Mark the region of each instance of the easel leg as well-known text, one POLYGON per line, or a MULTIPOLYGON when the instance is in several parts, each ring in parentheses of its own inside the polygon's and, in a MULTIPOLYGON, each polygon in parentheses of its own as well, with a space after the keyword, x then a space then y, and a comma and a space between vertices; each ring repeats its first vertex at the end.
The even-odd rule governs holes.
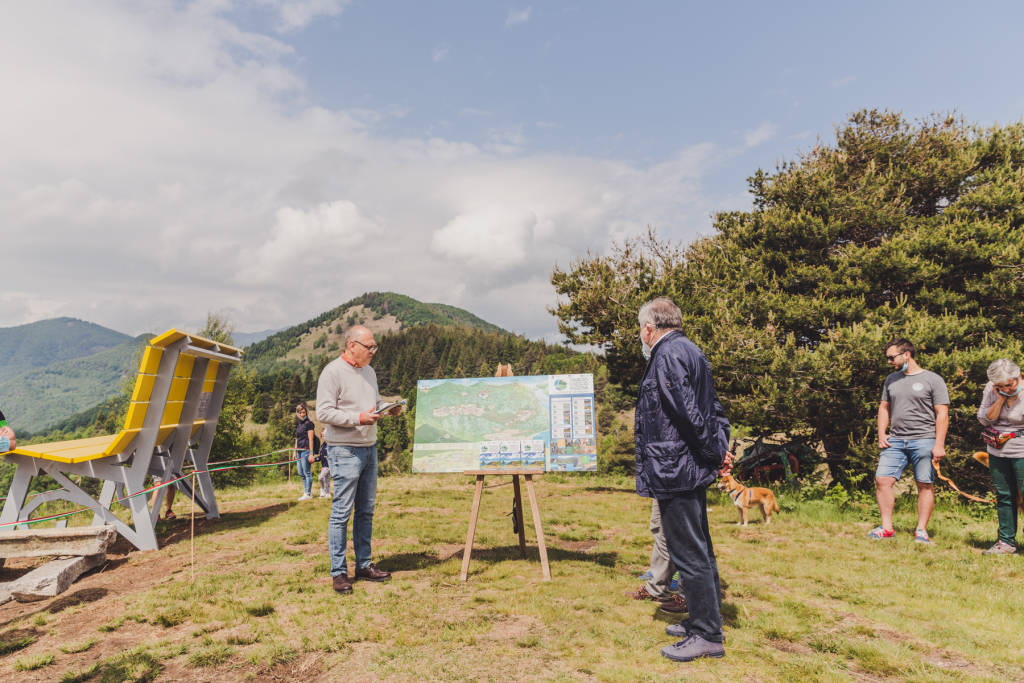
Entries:
POLYGON ((518 474, 512 475, 513 479, 514 493, 514 513, 518 522, 518 530, 519 544, 522 558, 526 558, 525 526, 525 522, 519 478, 518 474))
POLYGON ((460 579, 464 582, 468 580, 468 574, 472 545, 475 533, 483 487, 484 475, 477 475, 474 497, 472 505, 466 544, 464 554, 460 576, 460 579))
POLYGON ((535 530, 542 567, 543 578, 547 581, 551 581, 551 576, 542 526, 537 499, 531 473, 525 475, 528 496, 530 501, 535 530))

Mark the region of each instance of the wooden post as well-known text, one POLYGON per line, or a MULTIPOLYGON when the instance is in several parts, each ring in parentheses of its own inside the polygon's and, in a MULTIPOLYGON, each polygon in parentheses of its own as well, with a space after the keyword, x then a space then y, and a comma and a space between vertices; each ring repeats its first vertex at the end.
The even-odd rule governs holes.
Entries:
POLYGON ((472 505, 466 544, 465 548, 460 577, 463 582, 468 581, 468 573, 470 561, 471 550, 477 522, 482 493, 484 478, 484 474, 477 474, 474 497, 472 505))
POLYGON ((522 558, 526 558, 525 531, 525 519, 518 473, 513 475, 514 499, 514 514, 518 522, 518 530, 519 544, 522 558))
POLYGON ((467 581, 472 545, 478 518, 484 479, 487 474, 513 476, 514 498, 513 502, 519 519, 519 538, 520 550, 525 558, 525 522, 520 488, 519 475, 525 475, 527 488, 542 567, 543 580, 550 581, 551 577, 538 504, 532 478, 533 474, 543 474, 543 470, 479 470, 467 471, 463 473, 476 476, 476 487, 470 515, 469 527, 460 576, 461 581, 467 581))
POLYGON ((539 507, 533 483, 532 474, 525 474, 527 492, 530 501, 535 530, 542 567, 542 573, 545 581, 550 581, 551 577, 541 520, 539 511, 539 507))

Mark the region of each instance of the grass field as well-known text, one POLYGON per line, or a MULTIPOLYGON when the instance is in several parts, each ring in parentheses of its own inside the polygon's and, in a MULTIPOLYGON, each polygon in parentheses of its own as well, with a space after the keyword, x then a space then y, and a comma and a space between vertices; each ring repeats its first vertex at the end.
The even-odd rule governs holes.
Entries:
POLYGON ((511 486, 485 491, 469 583, 457 580, 472 493, 471 477, 423 475, 381 478, 375 527, 374 559, 396 577, 388 584, 357 583, 353 596, 337 596, 331 589, 326 551, 327 500, 296 502, 297 485, 274 484, 221 492, 222 519, 197 522, 193 565, 186 500, 175 505, 180 519, 160 526, 164 547, 158 552, 115 552, 106 568, 81 579, 62 597, 42 603, 0 605, 0 678, 23 680, 436 680, 440 679, 673 680, 685 675, 700 680, 1024 680, 1024 556, 988 557, 979 553, 995 539, 994 512, 945 503, 936 514, 930 548, 912 543, 912 497, 899 503, 895 540, 878 542, 864 538, 876 521, 870 504, 780 497, 783 509, 770 526, 735 527, 735 509, 714 497, 711 518, 725 594, 726 658, 678 665, 660 657, 669 618, 649 603, 626 599, 647 563, 651 540, 647 527, 649 501, 636 497, 629 478, 547 475, 537 483, 554 581, 542 581, 528 513, 528 558, 521 559, 511 523, 511 486))

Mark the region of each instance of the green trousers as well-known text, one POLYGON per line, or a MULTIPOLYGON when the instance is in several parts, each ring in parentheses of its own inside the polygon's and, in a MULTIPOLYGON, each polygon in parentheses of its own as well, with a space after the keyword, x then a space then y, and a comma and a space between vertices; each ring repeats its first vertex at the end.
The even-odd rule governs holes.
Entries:
POLYGON ((1018 503, 1024 494, 1024 458, 1008 458, 991 455, 989 457, 990 472, 996 496, 996 503, 999 531, 999 540, 1016 547, 1016 537, 1018 517, 1018 503))

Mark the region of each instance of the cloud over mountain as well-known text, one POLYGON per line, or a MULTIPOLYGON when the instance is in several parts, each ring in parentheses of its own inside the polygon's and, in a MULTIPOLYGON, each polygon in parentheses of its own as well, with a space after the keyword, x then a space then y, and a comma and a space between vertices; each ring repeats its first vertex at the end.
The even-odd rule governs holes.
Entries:
POLYGON ((505 327, 533 335, 549 333, 555 324, 543 307, 554 297, 546 282, 552 266, 654 224, 691 235, 708 224, 709 208, 701 198, 701 177, 716 160, 712 145, 690 146, 657 166, 565 154, 534 153, 522 132, 491 146, 438 137, 401 137, 386 133, 386 117, 403 115, 385 107, 326 107, 295 67, 300 59, 287 34, 323 16, 344 22, 346 2, 263 3, 277 18, 274 31, 258 32, 232 17, 230 3, 148 4, 102 1, 83 3, 14 3, 0 25, 0 80, 7 94, 0 133, 0 225, 8 258, 0 301, 0 322, 9 326, 45 316, 74 314, 132 334, 171 326, 199 327, 208 310, 224 311, 240 330, 279 326, 365 291, 388 289, 464 307, 505 327))

